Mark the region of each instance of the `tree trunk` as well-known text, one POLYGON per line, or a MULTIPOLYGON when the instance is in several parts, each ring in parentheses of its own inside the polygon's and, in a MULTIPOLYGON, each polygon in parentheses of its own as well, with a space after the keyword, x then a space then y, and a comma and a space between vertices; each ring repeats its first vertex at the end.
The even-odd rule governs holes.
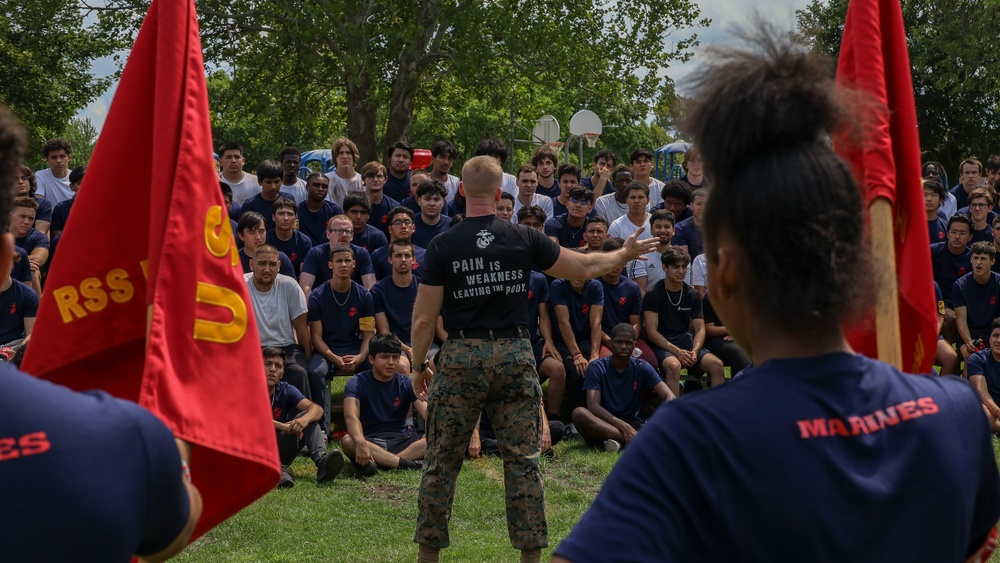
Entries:
POLYGON ((413 113, 415 96, 420 85, 423 67, 427 65, 429 58, 433 58, 434 53, 428 53, 428 47, 434 32, 443 33, 443 27, 439 26, 440 8, 438 0, 422 0, 417 20, 420 31, 413 41, 408 42, 405 49, 400 52, 398 71, 392 86, 384 141, 382 145, 387 145, 399 140, 408 140, 412 132, 413 113))
POLYGON ((360 154, 358 168, 369 161, 376 160, 381 161, 382 152, 377 143, 376 134, 376 109, 369 75, 365 71, 354 72, 358 69, 348 68, 345 86, 347 123, 348 136, 357 146, 360 154))

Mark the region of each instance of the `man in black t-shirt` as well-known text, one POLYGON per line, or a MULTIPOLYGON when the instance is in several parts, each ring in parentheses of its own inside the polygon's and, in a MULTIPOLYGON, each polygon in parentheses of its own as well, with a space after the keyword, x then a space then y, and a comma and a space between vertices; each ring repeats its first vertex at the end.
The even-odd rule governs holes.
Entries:
POLYGON ((537 230, 509 223, 494 215, 502 191, 503 173, 496 159, 484 156, 471 159, 463 167, 463 188, 467 198, 466 219, 433 239, 427 250, 411 328, 414 358, 426 358, 437 318, 444 306, 444 327, 450 336, 441 349, 435 378, 425 362, 414 367, 413 386, 418 395, 425 394, 433 376, 428 402, 428 448, 418 504, 419 512, 415 541, 421 545, 417 561, 437 561, 438 549, 449 546, 448 523, 457 476, 480 411, 485 409, 494 426, 505 465, 508 525, 512 546, 522 551, 522 561, 538 561, 541 549, 548 544, 544 508, 544 493, 538 464, 541 415, 541 394, 528 332, 527 292, 532 268, 565 279, 591 279, 650 251, 656 240, 637 241, 634 234, 618 252, 581 254, 562 249, 537 230))
POLYGON ((680 373, 682 369, 703 371, 709 373, 711 386, 715 387, 724 383, 724 368, 720 359, 704 349, 706 333, 701 296, 698 292, 683 282, 690 260, 686 250, 671 245, 662 256, 662 262, 666 276, 646 293, 643 300, 643 313, 646 329, 647 340, 665 376, 667 385, 675 395, 680 395, 680 373))

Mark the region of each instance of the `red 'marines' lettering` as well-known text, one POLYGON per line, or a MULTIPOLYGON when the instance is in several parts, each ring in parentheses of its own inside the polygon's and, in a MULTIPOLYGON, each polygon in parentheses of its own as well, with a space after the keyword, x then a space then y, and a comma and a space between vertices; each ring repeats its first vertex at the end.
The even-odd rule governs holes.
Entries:
POLYGON ((45 453, 51 449, 51 445, 45 432, 34 432, 18 437, 8 437, 0 438, 0 462, 7 461, 12 459, 45 453))
POLYGON ((915 400, 909 400, 866 414, 858 416, 850 416, 846 420, 839 418, 816 418, 797 421, 801 439, 807 439, 819 437, 850 436, 855 436, 877 432, 889 427, 920 417, 940 413, 940 408, 932 397, 922 397, 915 400))

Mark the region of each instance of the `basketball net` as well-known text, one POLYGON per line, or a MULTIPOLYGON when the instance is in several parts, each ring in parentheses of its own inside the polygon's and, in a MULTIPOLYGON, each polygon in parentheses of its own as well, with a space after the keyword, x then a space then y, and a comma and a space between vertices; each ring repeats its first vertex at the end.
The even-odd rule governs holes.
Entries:
POLYGON ((586 140, 588 148, 595 148, 597 140, 600 134, 598 133, 584 133, 583 135, 586 140))

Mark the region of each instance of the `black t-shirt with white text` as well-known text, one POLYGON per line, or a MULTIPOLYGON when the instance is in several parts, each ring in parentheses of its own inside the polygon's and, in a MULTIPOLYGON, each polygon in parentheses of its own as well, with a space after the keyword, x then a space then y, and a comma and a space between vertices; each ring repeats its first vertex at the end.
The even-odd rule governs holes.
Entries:
POLYGON ((434 238, 427 249, 420 283, 430 286, 444 286, 444 307, 448 314, 444 316, 445 331, 475 328, 499 329, 528 324, 528 303, 527 296, 532 269, 542 271, 549 269, 555 264, 560 252, 559 246, 537 230, 513 224, 493 215, 466 218, 459 224, 434 238))
POLYGON ((657 331, 665 338, 671 338, 688 332, 692 320, 698 318, 704 318, 701 295, 695 290, 684 283, 680 292, 670 292, 665 288, 664 281, 662 280, 654 285, 652 289, 648 291, 643 300, 643 311, 657 312, 658 318, 657 331))

